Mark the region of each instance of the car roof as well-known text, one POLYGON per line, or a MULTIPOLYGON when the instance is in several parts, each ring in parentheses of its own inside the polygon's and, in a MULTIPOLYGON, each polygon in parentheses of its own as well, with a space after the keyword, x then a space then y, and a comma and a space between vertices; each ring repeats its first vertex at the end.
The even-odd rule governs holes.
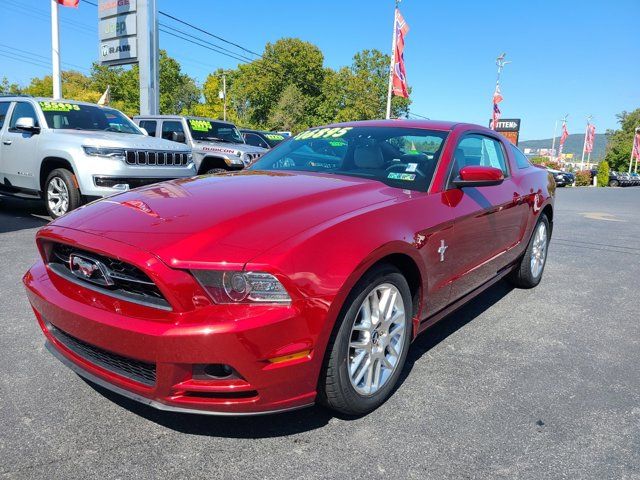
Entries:
POLYGON ((182 119, 188 119, 209 121, 219 123, 230 125, 235 125, 231 122, 226 121, 205 117, 194 116, 188 115, 174 115, 158 114, 156 115, 152 114, 147 115, 137 115, 132 118, 137 119, 173 119, 177 120, 182 119))
MULTIPOLYGON (((13 101, 17 101, 32 100, 36 102, 46 102, 67 103, 80 105, 93 106, 95 107, 100 105, 90 102, 86 102, 74 100, 64 99, 54 99, 50 97, 34 97, 27 95, 5 95, 0 97, 3 100, 13 101)), ((115 109, 114 107, 105 106, 102 108, 108 108, 115 109)))
POLYGON ((387 120, 371 120, 347 122, 331 124, 326 127, 355 127, 359 126, 370 127, 394 127, 415 128, 444 131, 450 131, 459 126, 469 126, 475 129, 488 130, 487 128, 479 125, 458 122, 431 120, 397 119, 391 119, 387 120))

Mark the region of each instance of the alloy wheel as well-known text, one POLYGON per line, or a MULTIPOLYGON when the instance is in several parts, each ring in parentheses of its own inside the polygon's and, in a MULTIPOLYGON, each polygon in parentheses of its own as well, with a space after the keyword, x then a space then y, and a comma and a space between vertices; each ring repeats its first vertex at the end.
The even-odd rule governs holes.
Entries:
POLYGON ((545 264, 547 249, 547 228, 545 223, 540 222, 536 230, 533 241, 533 247, 531 251, 531 273, 536 280, 541 274, 545 264))
POLYGON ((359 394, 369 396, 374 394, 387 383, 395 371, 403 352, 405 335, 407 330, 407 319, 404 302, 401 294, 397 287, 390 283, 385 283, 377 286, 366 297, 360 307, 352 326, 347 359, 348 374, 351 384, 359 394))
POLYGON ((62 178, 56 176, 50 180, 47 190, 47 200, 50 211, 56 216, 60 216, 66 213, 69 207, 69 192, 67 187, 62 178))

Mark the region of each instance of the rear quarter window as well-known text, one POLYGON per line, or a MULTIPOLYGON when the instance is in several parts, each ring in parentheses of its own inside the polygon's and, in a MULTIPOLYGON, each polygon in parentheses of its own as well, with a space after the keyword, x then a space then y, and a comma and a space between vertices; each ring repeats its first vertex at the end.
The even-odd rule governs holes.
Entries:
POLYGON ((518 169, 523 169, 527 168, 531 166, 531 164, 524 154, 516 147, 512 145, 511 147, 516 163, 518 169))

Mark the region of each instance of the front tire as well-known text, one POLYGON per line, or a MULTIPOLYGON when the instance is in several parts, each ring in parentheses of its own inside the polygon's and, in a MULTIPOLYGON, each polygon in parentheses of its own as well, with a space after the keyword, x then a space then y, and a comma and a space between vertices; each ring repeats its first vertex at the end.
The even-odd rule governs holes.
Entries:
POLYGON ((619 182, 616 180, 613 180, 609 181, 609 186, 611 187, 615 187, 619 186, 619 182))
POLYGON ((47 178, 45 183, 44 194, 46 207, 50 216, 55 219, 80 206, 81 204, 81 195, 73 178, 73 174, 68 169, 60 168, 52 171, 47 178))
POLYGON ((367 272, 356 285, 346 301, 329 343, 324 369, 319 384, 319 401, 327 407, 347 415, 363 415, 376 409, 390 396, 398 381, 405 363, 412 335, 412 305, 410 289, 406 280, 399 270, 390 265, 380 265, 367 272))
POLYGON ((532 288, 536 286, 540 283, 546 262, 549 242, 551 233, 549 220, 545 214, 541 214, 535 227, 528 246, 523 256, 509 278, 510 282, 515 286, 519 288, 532 288))
POLYGON ((213 168, 206 171, 206 175, 212 175, 217 174, 226 173, 229 171, 223 168, 213 168))

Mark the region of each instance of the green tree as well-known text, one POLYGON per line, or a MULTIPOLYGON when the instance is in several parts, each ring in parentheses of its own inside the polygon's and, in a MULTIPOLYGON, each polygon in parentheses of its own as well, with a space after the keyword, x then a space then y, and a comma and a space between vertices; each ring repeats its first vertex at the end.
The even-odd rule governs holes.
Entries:
POLYGON ((602 161, 598 164, 597 175, 597 185, 600 187, 604 187, 608 186, 610 169, 607 161, 602 161))
POLYGON ((627 171, 629 167, 629 163, 633 144, 633 138, 636 127, 640 127, 640 108, 630 112, 623 112, 617 115, 618 122, 621 128, 617 130, 609 130, 606 132, 608 141, 605 159, 612 170, 617 171, 627 171))
POLYGON ((23 93, 19 85, 15 83, 10 83, 6 77, 2 77, 2 79, 0 82, 0 94, 9 94, 13 95, 23 93))
MULTIPOLYGON (((192 107, 192 113, 195 115, 210 118, 219 119, 223 118, 223 100, 218 96, 223 89, 222 80, 223 69, 219 69, 208 75, 202 87, 202 95, 205 101, 192 107)), ((228 119, 234 118, 230 115, 231 111, 228 105, 227 111, 228 119)), ((227 79, 227 86, 230 87, 230 83, 227 79)))
POLYGON ((309 122, 310 118, 308 114, 308 97, 304 95, 296 85, 291 84, 285 88, 277 104, 272 110, 269 118, 268 127, 272 129, 298 132, 306 129, 313 125, 309 122))

